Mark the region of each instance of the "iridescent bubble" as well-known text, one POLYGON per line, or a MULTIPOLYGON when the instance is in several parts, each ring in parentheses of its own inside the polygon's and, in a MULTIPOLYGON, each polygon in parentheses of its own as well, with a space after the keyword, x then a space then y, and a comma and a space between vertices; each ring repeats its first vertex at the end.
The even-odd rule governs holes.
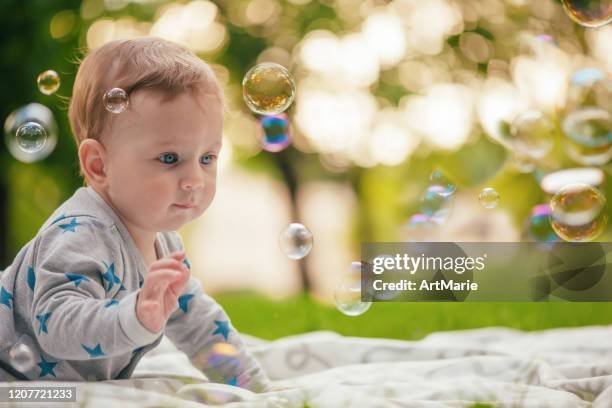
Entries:
POLYGON ((39 89, 42 93, 46 95, 50 95, 54 93, 59 89, 60 85, 60 78, 57 72, 52 70, 47 70, 38 75, 37 80, 37 84, 39 89))
POLYGON ((313 237, 311 232, 304 225, 297 223, 291 223, 282 231, 279 237, 279 244, 282 251, 291 259, 296 260, 304 258, 311 250, 313 243, 313 237))
POLYGON ((276 115, 271 115, 262 117, 260 122, 263 130, 262 145, 263 149, 270 152, 278 152, 284 150, 291 142, 291 138, 289 126, 289 121, 287 115, 283 113, 276 115))
POLYGON ((47 133, 42 125, 36 122, 27 122, 20 126, 17 130, 15 137, 18 146, 26 153, 35 153, 43 149, 47 139, 47 133))
POLYGON ((57 143, 57 125, 50 109, 43 105, 35 103, 31 103, 12 112, 4 122, 5 140, 6 146, 13 157, 22 162, 27 163, 31 163, 46 158, 54 149, 57 143), (44 139, 40 137, 42 133, 37 125, 29 125, 23 128, 22 125, 33 123, 40 125, 43 129, 45 135, 44 139), (19 139, 17 133, 21 128, 19 139))
POLYGON ((428 228, 434 226, 430 217, 424 214, 413 214, 408 221, 407 226, 408 228, 413 229, 428 228))
POLYGON ((567 15, 575 22, 585 27, 595 28, 603 26, 612 21, 612 3, 608 0, 562 0, 562 3, 567 15))
POLYGON ((245 75, 242 82, 243 88, 243 98, 249 109, 256 113, 263 115, 271 115, 278 114, 285 111, 293 102, 295 95, 295 83, 289 71, 279 64, 273 63, 261 63, 251 68, 245 75))
POLYGON ((601 69, 592 67, 587 67, 576 70, 572 74, 570 80, 565 110, 570 111, 581 109, 587 107, 591 107, 603 109, 608 111, 612 110, 612 79, 604 73, 601 69))
POLYGON ((551 226, 550 218, 551 210, 549 204, 541 204, 533 207, 530 216, 527 221, 526 229, 529 236, 533 241, 540 242, 552 242, 559 241, 559 238, 551 226))
POLYGON ((362 264, 359 262, 352 262, 346 274, 342 276, 340 281, 336 286, 334 292, 335 305, 340 312, 350 317, 358 316, 366 312, 371 306, 371 301, 362 301, 362 287, 361 270, 362 264))
POLYGON ((421 197, 420 202, 420 206, 421 210, 425 215, 432 216, 443 209, 445 205, 447 205, 449 201, 449 196, 446 188, 438 185, 434 185, 429 187, 421 197))
POLYGON ((564 187, 555 194, 551 200, 550 204, 551 212, 550 218, 552 227, 558 236, 566 241, 577 242, 584 242, 594 240, 605 230, 607 223, 607 215, 604 210, 606 205, 606 200, 603 194, 596 188, 587 184, 575 183, 564 187))
POLYGON ((9 351, 9 358, 11 366, 17 370, 21 372, 25 372, 31 369, 35 365, 34 355, 31 349, 26 345, 22 343, 18 343, 12 347, 9 351))
POLYGON ((455 184, 440 170, 436 169, 431 173, 430 178, 431 183, 435 186, 439 186, 444 189, 437 193, 445 197, 451 195, 455 192, 456 188, 455 184))
POLYGON ((127 93, 123 89, 119 88, 112 88, 105 93, 103 98, 103 102, 105 107, 109 112, 117 114, 122 113, 128 107, 129 103, 129 99, 127 93))
POLYGON ((526 111, 516 117, 510 127, 511 143, 514 149, 521 154, 535 159, 539 159, 545 156, 552 149, 554 140, 553 138, 555 129, 552 120, 547 116, 537 111, 526 111))
POLYGON ((589 147, 599 147, 612 144, 612 114, 605 110, 594 107, 588 107, 570 112, 563 120, 562 127, 564 134, 579 144, 589 147))
POLYGON ((479 201, 481 206, 486 209, 491 209, 496 208, 499 203, 500 197, 499 193, 493 188, 487 187, 482 190, 479 195, 479 201))

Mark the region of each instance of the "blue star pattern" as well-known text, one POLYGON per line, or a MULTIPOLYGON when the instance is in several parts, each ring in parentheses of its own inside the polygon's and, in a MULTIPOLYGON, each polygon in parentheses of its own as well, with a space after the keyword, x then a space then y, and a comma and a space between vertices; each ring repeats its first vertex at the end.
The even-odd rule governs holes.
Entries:
POLYGON ((93 358, 98 357, 105 356, 105 354, 102 350, 100 343, 96 343, 98 344, 93 348, 87 347, 86 345, 82 344, 81 345, 86 352, 93 358))
POLYGON ((113 299, 111 299, 105 306, 105 308, 108 308, 119 303, 117 300, 113 299))
POLYGON ((58 363, 59 362, 56 362, 46 361, 42 355, 41 356, 41 360, 37 365, 41 368, 41 372, 38 377, 42 377, 48 375, 52 375, 53 377, 57 377, 53 370, 58 363))
POLYGON ((229 332, 230 330, 229 325, 229 321, 221 321, 215 320, 214 322, 217 327, 213 333, 213 335, 218 334, 222 334, 225 340, 229 339, 228 338, 229 332))
POLYGON ((0 289, 0 304, 4 304, 5 305, 10 309, 12 308, 11 301, 13 298, 12 294, 9 292, 2 286, 0 289))
POLYGON ((27 272, 27 283, 29 287, 32 291, 34 291, 34 287, 35 285, 36 279, 35 275, 34 270, 31 266, 29 266, 27 272))
MULTIPOLYGON (((115 283, 120 285, 121 281, 115 273, 115 267, 114 263, 111 263, 110 266, 103 262, 107 269, 105 273, 102 274, 103 280, 104 280, 108 282, 108 286, 106 290, 109 291, 111 290, 115 283)), ((123 289, 125 289, 122 284, 123 289)))
POLYGON ((40 334, 41 332, 48 333, 47 326, 47 321, 49 318, 52 312, 48 312, 48 313, 37 315, 36 318, 40 323, 38 333, 40 334))
POLYGON ((72 232, 76 232, 76 227, 78 226, 82 226, 82 224, 81 224, 76 221, 76 217, 75 216, 69 224, 60 224, 59 227, 63 230, 63 234, 64 233, 68 231, 72 232))
POLYGON ((191 269, 191 265, 187 257, 185 257, 183 261, 183 263, 188 267, 186 268, 191 269))
POLYGON ((230 378, 227 382, 228 385, 237 386, 238 386, 238 382, 237 377, 232 377, 234 378, 230 378))
POLYGON ((88 280, 90 279, 83 275, 78 274, 66 273, 66 276, 68 280, 73 282, 77 288, 82 282, 83 281, 90 281, 88 280))
POLYGON ((192 299, 194 295, 192 294, 185 294, 187 295, 183 295, 178 298, 179 307, 183 312, 187 313, 188 311, 188 302, 192 299))

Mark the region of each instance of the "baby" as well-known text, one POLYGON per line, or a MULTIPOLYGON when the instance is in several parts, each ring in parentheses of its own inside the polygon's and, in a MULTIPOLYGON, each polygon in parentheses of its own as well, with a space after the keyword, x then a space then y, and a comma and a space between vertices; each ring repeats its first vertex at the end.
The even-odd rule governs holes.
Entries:
POLYGON ((223 93, 210 67, 190 52, 175 44, 158 38, 139 38, 111 42, 91 52, 83 61, 78 71, 69 110, 70 123, 77 143, 81 172, 88 186, 80 188, 56 210, 0 277, 0 379, 90 381, 129 378, 140 359, 166 336, 212 381, 240 386, 257 392, 268 389, 269 381, 220 306, 203 292, 198 280, 190 276, 190 264, 184 252, 181 237, 174 231, 204 213, 215 195, 217 158, 222 145, 223 93), (129 104, 123 113, 113 113, 105 109, 104 94, 112 88, 122 88, 129 96, 129 104), (35 356, 32 366, 21 371, 11 366, 10 348, 25 343, 35 356))

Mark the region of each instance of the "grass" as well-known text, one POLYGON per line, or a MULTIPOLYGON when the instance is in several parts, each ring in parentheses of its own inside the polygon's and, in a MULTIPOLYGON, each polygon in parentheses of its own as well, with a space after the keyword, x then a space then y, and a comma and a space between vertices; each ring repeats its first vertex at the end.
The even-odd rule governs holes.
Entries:
POLYGON ((430 302, 416 303, 400 302, 374 303, 366 313, 357 317, 348 317, 337 311, 333 305, 323 304, 303 294, 279 301, 274 301, 262 295, 250 292, 235 292, 215 295, 215 299, 222 305, 230 317, 234 326, 241 332, 269 340, 316 330, 331 330, 347 336, 378 337, 401 339, 419 339, 432 332, 478 328, 490 326, 504 326, 524 330, 538 330, 561 327, 612 324, 612 303, 557 303, 495 302, 487 303, 446 303, 430 302))

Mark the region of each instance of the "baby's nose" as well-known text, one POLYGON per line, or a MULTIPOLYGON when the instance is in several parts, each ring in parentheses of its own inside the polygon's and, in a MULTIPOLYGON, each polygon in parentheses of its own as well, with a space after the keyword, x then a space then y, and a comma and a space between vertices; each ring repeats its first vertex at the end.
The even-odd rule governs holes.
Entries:
POLYGON ((203 186, 203 182, 201 178, 189 178, 191 179, 186 179, 181 181, 181 188, 185 190, 190 191, 202 188, 203 186))

